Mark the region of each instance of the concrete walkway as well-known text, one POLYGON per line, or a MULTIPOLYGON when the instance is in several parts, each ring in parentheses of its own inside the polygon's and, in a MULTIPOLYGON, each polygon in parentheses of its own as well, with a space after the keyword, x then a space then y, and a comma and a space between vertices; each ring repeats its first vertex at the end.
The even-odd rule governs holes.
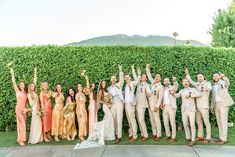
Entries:
POLYGON ((205 146, 199 145, 191 148, 187 146, 157 145, 111 145, 94 148, 85 149, 81 150, 73 150, 74 145, 63 145, 59 146, 42 146, 10 147, 0 147, 0 157, 235 157, 235 146, 205 146))

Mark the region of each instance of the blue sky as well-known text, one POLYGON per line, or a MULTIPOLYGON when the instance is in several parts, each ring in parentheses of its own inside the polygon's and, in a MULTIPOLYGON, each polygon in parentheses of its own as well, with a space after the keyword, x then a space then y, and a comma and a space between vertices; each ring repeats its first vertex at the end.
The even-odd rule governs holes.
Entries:
POLYGON ((231 0, 0 0, 0 46, 42 45, 51 44, 63 45, 72 42, 80 41, 86 39, 98 36, 117 34, 122 34, 133 35, 137 34, 146 36, 149 35, 164 35, 171 36, 175 30, 179 33, 179 39, 194 39, 206 43, 210 43, 211 39, 209 34, 207 33, 210 29, 215 13, 219 8, 223 9, 227 7, 231 0))

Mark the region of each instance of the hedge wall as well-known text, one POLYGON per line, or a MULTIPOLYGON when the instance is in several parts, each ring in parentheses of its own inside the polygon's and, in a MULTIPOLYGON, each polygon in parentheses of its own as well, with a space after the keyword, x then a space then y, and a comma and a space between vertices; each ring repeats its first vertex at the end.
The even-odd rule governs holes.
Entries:
MULTIPOLYGON (((120 46, 93 46, 89 47, 57 46, 47 46, 15 47, 1 47, 0 50, 0 106, 0 130, 16 130, 16 124, 15 111, 16 97, 10 79, 10 74, 6 64, 12 61, 16 62, 14 68, 17 82, 22 80, 28 83, 32 82, 33 76, 33 68, 36 63, 38 66, 38 82, 47 81, 52 90, 57 83, 62 83, 65 90, 69 87, 76 87, 76 84, 80 82, 85 85, 84 79, 80 75, 80 71, 85 68, 91 80, 97 84, 102 79, 109 81, 110 74, 118 74, 118 64, 122 64, 125 73, 131 72, 130 64, 134 64, 138 67, 140 67, 144 72, 146 63, 150 63, 151 65, 152 73, 159 72, 163 77, 175 75, 180 84, 180 90, 182 87, 181 81, 184 76, 184 68, 188 67, 191 75, 195 79, 197 71, 202 71, 208 80, 212 81, 212 76, 213 72, 218 71, 225 73, 231 81, 230 93, 234 99, 235 97, 235 49, 200 47, 181 46, 173 47, 169 46, 157 47, 120 46)), ((231 107, 229 114, 229 121, 235 122, 235 107, 231 107)), ((180 109, 177 110, 177 124, 180 125, 181 123, 180 109)), ((215 125, 215 116, 211 115, 212 124, 215 125)), ((124 122, 124 126, 127 127, 127 121, 125 117, 124 122)), ((150 128, 149 120, 147 115, 148 128, 150 128)), ((177 100, 179 106, 181 100, 177 100)), ((28 122, 30 124, 30 118, 28 122)))

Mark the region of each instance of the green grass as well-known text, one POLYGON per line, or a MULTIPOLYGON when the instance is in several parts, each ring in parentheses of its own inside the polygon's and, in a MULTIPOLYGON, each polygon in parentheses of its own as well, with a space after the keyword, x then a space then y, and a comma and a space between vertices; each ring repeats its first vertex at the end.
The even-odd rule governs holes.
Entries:
MULTIPOLYGON (((127 141, 127 134, 124 134, 121 142, 120 145, 163 145, 185 145, 185 138, 184 131, 177 131, 177 141, 174 143, 170 143, 166 141, 161 140, 159 141, 155 141, 151 139, 148 140, 144 142, 137 141, 131 143, 127 141)), ((17 137, 17 133, 15 132, 0 132, 0 147, 17 147, 18 145, 16 141, 17 137)), ((59 142, 55 142, 54 140, 48 143, 44 142, 35 145, 74 145, 78 142, 81 142, 76 139, 76 140, 73 141, 61 140, 59 142)), ((235 145, 235 127, 230 127, 228 137, 229 137, 228 142, 229 143, 225 145, 235 145)), ((213 138, 217 138, 218 136, 218 129, 216 128, 212 128, 212 136, 213 138)), ((110 145, 114 144, 114 141, 106 141, 107 146, 108 145, 110 145)), ((210 143, 210 145, 216 144, 212 140, 210 143)), ((31 144, 27 144, 27 146, 34 146, 31 144)), ((201 142, 197 142, 197 144, 202 144, 201 142)), ((163 138, 165 136, 164 132, 163 134, 163 138)))

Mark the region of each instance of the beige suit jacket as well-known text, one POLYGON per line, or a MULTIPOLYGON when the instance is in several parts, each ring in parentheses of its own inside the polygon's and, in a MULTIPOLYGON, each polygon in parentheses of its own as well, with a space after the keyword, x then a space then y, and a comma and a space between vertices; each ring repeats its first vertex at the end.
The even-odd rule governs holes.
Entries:
MULTIPOLYGON (((177 107, 176 98, 169 93, 169 97, 170 104, 173 108, 177 109, 177 107)), ((175 93, 178 89, 178 82, 177 81, 173 83, 175 84, 173 85, 171 85, 167 88, 169 88, 169 92, 171 91, 175 91, 175 93)), ((165 91, 167 87, 164 87, 164 91, 165 91)), ((163 98, 163 105, 164 103, 164 96, 163 98)))
MULTIPOLYGON (((226 77, 222 80, 220 80, 218 84, 219 84, 218 95, 221 99, 221 104, 224 106, 232 106, 234 103, 234 101, 230 95, 228 91, 228 90, 230 83, 228 78, 226 77)), ((215 108, 216 103, 215 100, 215 84, 213 85, 212 96, 211 107, 214 108, 215 108)))
MULTIPOLYGON (((124 80, 124 75, 122 71, 120 71, 119 74, 119 80, 115 85, 118 89, 118 95, 122 102, 124 102, 124 99, 122 91, 124 80)), ((111 94, 110 90, 111 92, 112 85, 108 87, 109 94, 110 92, 111 94)))

